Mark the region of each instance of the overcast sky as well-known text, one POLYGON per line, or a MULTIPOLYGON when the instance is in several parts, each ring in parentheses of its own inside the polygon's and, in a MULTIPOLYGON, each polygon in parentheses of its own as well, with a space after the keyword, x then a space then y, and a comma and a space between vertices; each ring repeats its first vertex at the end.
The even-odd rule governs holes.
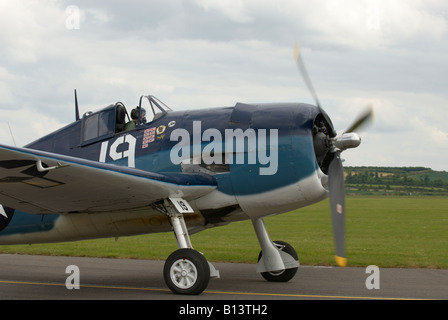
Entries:
POLYGON ((337 130, 344 130, 368 104, 372 103, 375 111, 375 123, 360 133, 363 139, 360 148, 344 152, 345 165, 396 166, 424 166, 439 170, 448 170, 448 88, 448 0, 313 0, 156 0, 59 1, 53 0, 1 0, 0 5, 0 144, 13 144, 7 123, 11 126, 17 146, 22 146, 75 120, 73 90, 77 88, 81 113, 120 101, 130 108, 134 107, 142 94, 153 94, 175 110, 210 107, 233 106, 237 102, 314 102, 293 61, 293 48, 296 42, 300 44, 305 62, 321 103, 331 118, 337 130))

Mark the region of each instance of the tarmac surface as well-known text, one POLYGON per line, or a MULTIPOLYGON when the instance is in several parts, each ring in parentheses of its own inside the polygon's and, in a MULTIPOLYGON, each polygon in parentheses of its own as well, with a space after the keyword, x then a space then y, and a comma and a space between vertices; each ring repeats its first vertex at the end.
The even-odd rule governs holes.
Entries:
POLYGON ((266 282, 255 270, 256 264, 213 263, 222 276, 218 279, 211 279, 208 288, 200 296, 180 296, 172 294, 165 284, 163 278, 163 261, 49 256, 18 255, 2 254, 0 258, 0 300, 180 300, 184 301, 219 300, 233 301, 238 300, 326 300, 376 299, 398 300, 405 299, 448 299, 448 270, 426 269, 379 268, 375 273, 367 272, 366 268, 346 267, 348 268, 300 266, 294 279, 287 283, 266 282), (66 282, 70 285, 76 284, 72 279, 75 274, 66 267, 75 265, 79 271, 79 289, 67 289, 66 282), (375 282, 379 288, 368 289, 375 282), (374 273, 378 277, 372 282, 374 273))

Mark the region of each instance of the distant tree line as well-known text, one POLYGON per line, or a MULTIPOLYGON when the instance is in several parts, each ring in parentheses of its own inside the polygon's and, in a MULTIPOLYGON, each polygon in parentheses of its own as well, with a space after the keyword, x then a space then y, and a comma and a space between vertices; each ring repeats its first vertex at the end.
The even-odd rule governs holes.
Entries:
POLYGON ((346 176, 345 180, 346 184, 368 185, 395 186, 415 187, 438 188, 448 189, 448 181, 439 178, 433 179, 429 178, 431 173, 436 172, 429 168, 419 167, 401 167, 397 168, 385 167, 345 167, 346 176))

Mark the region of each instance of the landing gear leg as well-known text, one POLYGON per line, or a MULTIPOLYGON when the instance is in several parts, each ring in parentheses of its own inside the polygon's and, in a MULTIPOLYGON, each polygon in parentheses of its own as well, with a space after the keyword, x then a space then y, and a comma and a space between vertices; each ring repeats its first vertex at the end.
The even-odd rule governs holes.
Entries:
POLYGON ((267 281, 284 282, 291 280, 295 275, 300 264, 298 260, 297 254, 291 245, 281 241, 272 242, 269 237, 265 224, 262 218, 252 220, 253 225, 262 250, 259 255, 258 261, 257 270, 267 281))
MULTIPOLYGON (((165 262, 164 269, 164 278, 167 285, 173 293, 185 295, 197 295, 203 292, 208 285, 210 278, 219 278, 219 271, 216 270, 213 265, 208 262, 201 253, 193 249, 191 243, 185 221, 182 213, 178 211, 177 206, 173 206, 167 199, 164 206, 167 210, 167 214, 170 219, 177 241, 179 249, 172 253, 165 262)), ((184 199, 184 204, 188 204, 184 199)))

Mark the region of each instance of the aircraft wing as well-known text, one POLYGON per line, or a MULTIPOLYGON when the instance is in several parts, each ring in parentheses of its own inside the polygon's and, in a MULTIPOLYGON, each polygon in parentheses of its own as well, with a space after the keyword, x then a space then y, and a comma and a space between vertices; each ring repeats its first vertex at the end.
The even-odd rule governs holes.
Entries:
POLYGON ((42 151, 0 145, 0 204, 29 213, 68 213, 118 211, 148 206, 159 200, 170 197, 182 198, 188 201, 197 198, 210 192, 216 188, 217 182, 212 176, 201 173, 188 174, 184 173, 157 173, 81 159, 42 151))

